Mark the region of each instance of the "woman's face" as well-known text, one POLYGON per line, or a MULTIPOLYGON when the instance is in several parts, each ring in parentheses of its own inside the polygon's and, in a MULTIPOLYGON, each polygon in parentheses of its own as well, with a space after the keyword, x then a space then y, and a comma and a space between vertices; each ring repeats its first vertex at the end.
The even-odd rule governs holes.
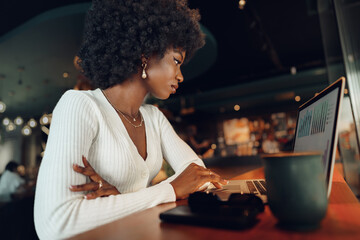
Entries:
POLYGON ((144 80, 145 86, 150 93, 154 96, 159 99, 165 99, 169 98, 170 94, 175 94, 179 83, 183 82, 183 76, 180 67, 185 59, 185 51, 178 49, 169 49, 165 54, 163 58, 159 60, 156 56, 148 59, 146 70, 147 78, 144 80))

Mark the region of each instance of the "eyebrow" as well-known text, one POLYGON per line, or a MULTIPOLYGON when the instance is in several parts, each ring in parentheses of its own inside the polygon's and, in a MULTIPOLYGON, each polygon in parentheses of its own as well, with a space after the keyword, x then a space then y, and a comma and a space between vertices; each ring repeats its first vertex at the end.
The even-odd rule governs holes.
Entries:
POLYGON ((184 57, 182 53, 177 49, 174 49, 174 52, 179 53, 181 56, 182 57, 182 61, 184 61, 184 57))

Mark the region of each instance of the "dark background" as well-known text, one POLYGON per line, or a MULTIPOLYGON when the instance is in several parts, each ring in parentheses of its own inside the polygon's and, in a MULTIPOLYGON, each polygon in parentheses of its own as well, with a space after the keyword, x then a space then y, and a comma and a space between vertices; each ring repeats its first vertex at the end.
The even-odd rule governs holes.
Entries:
MULTIPOLYGON (((248 0, 243 10, 239 9, 238 0, 189 0, 190 8, 198 8, 202 16, 201 22, 214 36, 217 45, 215 63, 206 71, 192 79, 183 81, 176 95, 164 102, 155 101, 162 107, 178 113, 184 108, 194 108, 201 112, 216 113, 233 111, 234 104, 240 104, 242 110, 260 115, 263 111, 294 111, 302 103, 328 84, 323 46, 319 18, 317 11, 317 0, 288 1, 284 0, 269 1, 263 0, 248 0), (296 67, 296 75, 290 74, 290 67, 296 67), (296 94, 301 96, 301 102, 293 101, 296 94)), ((31 58, 35 54, 22 51, 13 57, 17 59, 13 65, 0 66, 0 74, 5 76, 2 94, 8 105, 7 115, 11 117, 23 112, 24 117, 40 116, 45 112, 51 112, 61 94, 76 83, 77 74, 74 68, 70 69, 75 51, 81 40, 81 30, 77 30, 75 35, 73 31, 63 31, 61 36, 75 39, 72 46, 67 48, 63 40, 47 40, 50 34, 46 32, 36 40, 37 44, 47 46, 50 41, 53 46, 62 46, 61 54, 48 56, 50 51, 37 51, 38 56, 31 58), (45 62, 50 58, 56 58, 57 62, 49 67, 37 64, 39 59, 45 62), (70 80, 61 78, 62 71, 70 72, 70 80), (20 73, 18 68, 25 67, 25 71, 20 73), (60 55, 66 55, 71 57, 61 59, 60 55), (48 70, 56 65, 59 69, 48 70), (18 84, 20 78, 26 83, 18 84), (46 70, 42 75, 37 73, 46 70), (28 112, 33 107, 33 113, 28 112), (43 88, 36 88, 43 84, 43 88), (29 101, 33 106, 28 106, 29 101)), ((78 3, 88 3, 88 1, 61 0, 53 1, 32 1, 18 0, 16 1, 1 1, 0 6, 0 51, 2 43, 8 46, 12 39, 25 31, 19 29, 38 16, 50 10, 78 3)), ((50 19, 54 27, 64 22, 64 18, 50 19)), ((22 39, 24 44, 30 44, 25 35, 22 39)), ((1 58, 1 51, 0 60, 5 62, 9 59, 1 58)), ((82 14, 77 18, 82 20, 82 14)), ((13 46, 15 52, 19 49, 13 46)))

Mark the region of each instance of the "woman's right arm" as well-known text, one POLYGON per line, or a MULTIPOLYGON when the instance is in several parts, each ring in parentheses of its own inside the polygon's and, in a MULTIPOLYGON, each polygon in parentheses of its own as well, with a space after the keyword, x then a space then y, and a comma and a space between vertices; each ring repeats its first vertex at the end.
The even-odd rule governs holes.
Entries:
POLYGON ((60 239, 67 238, 110 222, 137 211, 145 209, 166 202, 175 201, 175 192, 169 183, 160 184, 131 193, 121 194, 89 200, 85 199, 83 192, 73 192, 69 190, 69 186, 87 183, 87 177, 73 170, 73 164, 82 165, 82 155, 88 158, 88 153, 93 141, 96 137, 98 129, 96 113, 97 110, 90 98, 84 94, 76 91, 69 91, 61 98, 54 111, 45 153, 40 169, 37 182, 34 211, 35 228, 40 239, 60 239))

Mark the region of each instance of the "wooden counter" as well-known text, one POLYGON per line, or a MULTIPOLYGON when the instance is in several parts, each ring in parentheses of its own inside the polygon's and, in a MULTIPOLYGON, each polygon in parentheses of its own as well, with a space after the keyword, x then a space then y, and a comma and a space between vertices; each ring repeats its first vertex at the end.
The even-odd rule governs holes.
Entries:
MULTIPOLYGON (((243 240, 258 239, 286 240, 293 239, 313 239, 320 240, 337 239, 341 240, 352 239, 350 240, 360 239, 360 203, 351 191, 339 172, 335 168, 331 195, 326 216, 321 223, 321 227, 315 231, 307 232, 296 232, 283 230, 278 228, 276 218, 272 215, 268 206, 265 207, 265 212, 259 215, 260 222, 252 228, 245 230, 233 230, 217 229, 195 226, 165 223, 159 219, 159 214, 164 211, 173 208, 177 205, 186 204, 186 201, 179 201, 175 203, 164 204, 142 211, 76 236, 72 239, 121 239, 130 240, 134 239, 143 240, 204 240, 219 239, 223 240, 232 239, 245 239, 243 240)), ((235 177, 234 179, 263 178, 264 174, 263 167, 235 177)))

